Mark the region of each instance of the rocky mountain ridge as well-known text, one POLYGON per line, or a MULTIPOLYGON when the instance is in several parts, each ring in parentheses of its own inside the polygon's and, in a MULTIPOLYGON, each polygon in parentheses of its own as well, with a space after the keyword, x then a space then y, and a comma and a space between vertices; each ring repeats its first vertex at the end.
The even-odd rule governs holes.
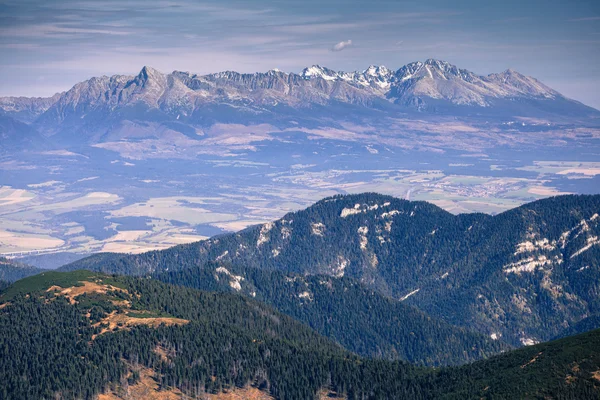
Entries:
POLYGON ((417 111, 438 111, 446 107, 464 107, 491 108, 503 106, 502 102, 527 101, 541 102, 565 101, 578 108, 581 114, 593 114, 595 110, 568 99, 537 80, 509 69, 501 73, 480 76, 444 61, 429 59, 424 62, 412 62, 394 71, 382 66, 371 65, 363 71, 348 72, 336 71, 317 65, 306 68, 300 73, 287 73, 277 70, 251 74, 228 71, 204 75, 178 71, 166 75, 146 65, 137 76, 120 75, 95 77, 77 84, 67 92, 48 98, 0 98, 0 109, 9 116, 29 122, 36 118, 39 126, 67 121, 70 117, 84 118, 93 111, 101 109, 111 111, 141 104, 151 110, 156 109, 183 120, 192 118, 199 108, 208 105, 223 105, 257 113, 274 112, 277 107, 305 108, 340 103, 373 108, 385 108, 394 105, 417 111))

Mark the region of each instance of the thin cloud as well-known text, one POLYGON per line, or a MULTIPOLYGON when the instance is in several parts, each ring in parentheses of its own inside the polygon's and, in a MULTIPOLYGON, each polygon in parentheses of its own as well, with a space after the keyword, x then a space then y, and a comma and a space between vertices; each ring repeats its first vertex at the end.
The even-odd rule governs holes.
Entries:
POLYGON ((342 41, 334 45, 331 50, 334 52, 338 52, 343 50, 348 47, 352 45, 352 40, 345 40, 347 41, 342 41))
POLYGON ((600 16, 594 16, 592 17, 587 17, 572 19, 567 20, 570 22, 577 22, 592 21, 596 21, 600 20, 600 16))

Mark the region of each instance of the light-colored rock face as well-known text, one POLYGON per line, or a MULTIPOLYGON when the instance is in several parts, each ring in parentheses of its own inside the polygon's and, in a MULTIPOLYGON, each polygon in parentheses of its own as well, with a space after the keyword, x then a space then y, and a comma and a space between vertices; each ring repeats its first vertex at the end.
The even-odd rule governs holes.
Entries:
POLYGON ((600 241, 598 233, 598 214, 596 213, 587 219, 583 219, 575 226, 561 234, 557 241, 542 237, 533 232, 528 232, 525 240, 517 244, 514 254, 515 261, 504 265, 503 270, 506 274, 513 274, 531 273, 537 271, 545 271, 548 280, 554 267, 561 264, 567 259, 572 259, 580 256, 595 246, 600 245, 600 241))
POLYGON ((334 276, 339 278, 344 276, 346 267, 349 265, 349 261, 345 258, 342 256, 338 256, 336 262, 331 266, 330 267, 330 274, 334 276))
POLYGON ((271 222, 264 224, 261 228, 259 235, 259 237, 256 244, 256 247, 259 247, 265 243, 269 241, 269 237, 266 235, 272 230, 274 226, 275 225, 271 222))
POLYGON ((539 343, 539 341, 532 338, 528 338, 524 337, 522 338, 521 339, 521 343, 525 346, 529 346, 534 345, 538 343, 539 343))
POLYGON ((367 235, 369 230, 368 231, 368 227, 364 226, 358 228, 358 231, 360 243, 360 247, 363 251, 367 249, 368 241, 367 235))
POLYGON ((219 275, 223 275, 228 278, 229 278, 229 286, 233 289, 237 291, 239 291, 242 289, 241 284, 242 281, 244 281, 244 277, 237 275, 232 274, 231 272, 224 267, 219 267, 215 269, 215 278, 218 282, 219 278, 220 280, 219 275))
POLYGON ((323 236, 325 231, 325 225, 322 223, 312 223, 311 226, 311 233, 314 235, 319 236, 323 236))
POLYGON ((579 248, 570 254, 569 258, 574 258, 581 255, 595 246, 600 245, 599 232, 600 220, 597 212, 588 219, 583 219, 578 225, 567 231, 563 232, 558 242, 561 249, 564 249, 572 243, 578 243, 579 248))
POLYGON ((363 71, 340 72, 316 65, 305 69, 299 74, 271 70, 265 73, 244 74, 228 71, 200 76, 186 72, 162 73, 150 67, 144 67, 137 76, 124 76, 120 75, 96 77, 77 84, 66 93, 45 99, 0 98, 0 109, 14 114, 26 110, 31 114, 30 118, 36 117, 49 110, 48 118, 61 121, 71 114, 101 108, 111 109, 117 106, 124 106, 142 103, 152 108, 185 116, 190 115, 202 105, 222 103, 253 108, 283 104, 295 107, 304 107, 336 101, 369 106, 376 101, 388 101, 405 105, 421 107, 430 100, 443 100, 455 105, 490 106, 489 99, 500 98, 512 99, 519 97, 546 99, 560 97, 558 93, 534 79, 510 70, 497 74, 480 76, 440 60, 427 60, 406 65, 394 72, 383 66, 370 66, 363 71))

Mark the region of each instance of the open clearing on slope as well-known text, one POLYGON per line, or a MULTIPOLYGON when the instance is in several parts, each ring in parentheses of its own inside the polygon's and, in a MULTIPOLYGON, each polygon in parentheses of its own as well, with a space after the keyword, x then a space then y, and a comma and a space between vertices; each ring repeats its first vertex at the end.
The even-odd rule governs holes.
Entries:
MULTIPOLYGON (((143 325, 155 328, 161 325, 181 325, 189 323, 189 320, 166 316, 158 316, 153 312, 141 310, 135 310, 131 309, 131 300, 116 300, 114 299, 110 302, 123 308, 108 313, 98 322, 93 326, 101 327, 101 332, 91 337, 93 339, 102 334, 120 329, 128 329, 135 326, 143 325)), ((105 283, 100 280, 88 281, 90 280, 80 280, 77 285, 71 286, 64 288, 55 284, 45 291, 51 293, 55 296, 63 296, 72 304, 78 303, 78 297, 85 294, 87 295, 94 294, 107 295, 111 292, 119 292, 127 296, 131 299, 137 296, 124 289, 105 283)))
MULTIPOLYGON (((162 325, 170 326, 173 325, 183 325, 189 323, 189 321, 184 319, 169 317, 136 317, 130 316, 126 313, 118 313, 117 311, 113 311, 93 326, 102 326, 100 333, 96 335, 93 335, 92 340, 98 336, 108 332, 112 332, 117 329, 128 329, 132 327, 142 325, 156 328, 162 325)), ((141 313, 140 311, 136 311, 136 313, 141 313)))
POLYGON ((98 396, 98 400, 114 400, 137 399, 160 400, 180 400, 186 398, 181 391, 172 388, 166 389, 160 388, 159 385, 154 376, 154 371, 148 368, 140 368, 138 370, 140 378, 138 382, 132 385, 127 385, 127 388, 120 387, 98 396))
MULTIPOLYGON (((116 400, 137 399, 160 400, 179 400, 191 398, 175 388, 160 388, 153 370, 148 368, 137 368, 140 378, 138 382, 125 388, 121 387, 104 394, 100 394, 98 400, 116 400)), ((236 387, 217 394, 204 393, 199 398, 206 400, 273 400, 274 398, 266 393, 254 387, 238 388, 236 387)))

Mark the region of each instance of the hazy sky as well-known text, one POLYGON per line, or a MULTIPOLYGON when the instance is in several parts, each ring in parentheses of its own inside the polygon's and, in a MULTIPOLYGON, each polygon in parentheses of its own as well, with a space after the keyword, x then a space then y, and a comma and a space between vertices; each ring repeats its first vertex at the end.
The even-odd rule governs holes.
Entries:
POLYGON ((68 89, 75 83, 95 75, 135 74, 146 64, 165 72, 180 70, 202 73, 230 70, 242 72, 265 71, 274 67, 289 72, 299 72, 303 67, 318 64, 340 70, 363 70, 370 64, 385 65, 394 70, 409 62, 431 58, 442 59, 482 75, 511 68, 537 78, 566 95, 600 109, 600 1, 512 0, 495 1, 475 0, 470 1, 314 0, 295 1, 283 0, 158 1, 142 0, 0 0, 0 95, 44 96, 68 89))

